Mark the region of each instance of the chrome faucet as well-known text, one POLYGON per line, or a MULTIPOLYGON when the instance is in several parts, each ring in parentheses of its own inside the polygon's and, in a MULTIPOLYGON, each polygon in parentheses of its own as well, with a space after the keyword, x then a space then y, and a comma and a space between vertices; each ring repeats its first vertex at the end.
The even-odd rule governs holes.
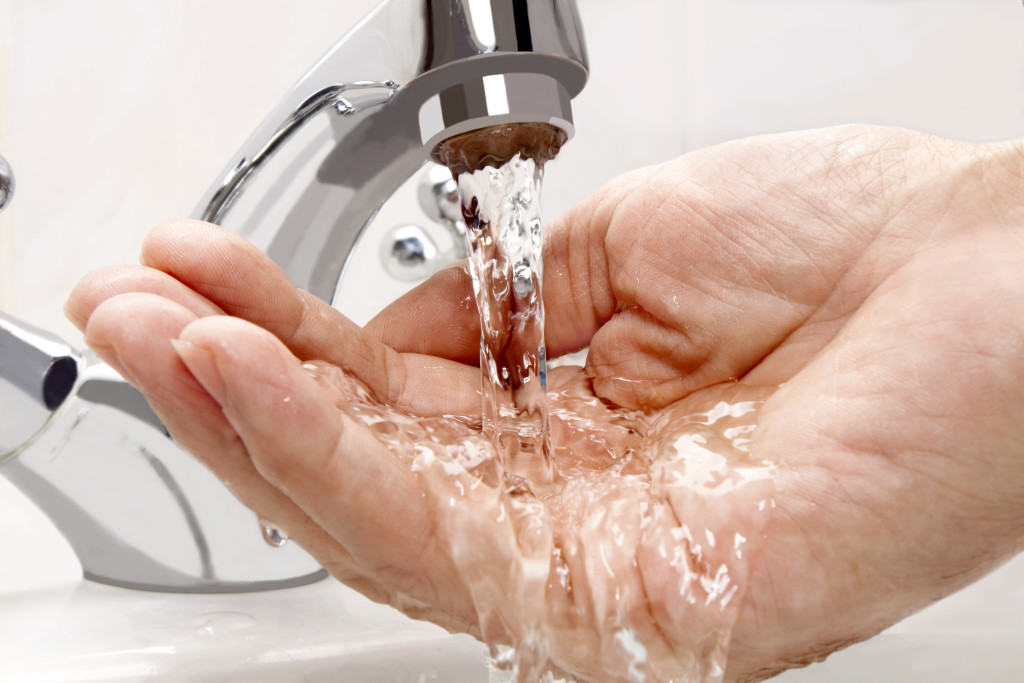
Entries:
MULTIPOLYGON (((383 203, 412 176, 433 171, 430 153, 436 144, 460 133, 505 123, 549 123, 573 135, 571 101, 587 79, 587 59, 574 0, 387 0, 344 36, 282 99, 203 198, 193 215, 239 232, 271 256, 301 288, 333 302, 352 246, 383 203)), ((91 354, 76 351, 52 335, 0 314, 0 471, 52 518, 77 553, 87 578, 116 585, 155 590, 197 592, 249 591, 297 585, 322 578, 326 573, 297 546, 272 547, 264 542, 255 519, 217 480, 175 444, 141 395, 91 354)))
POLYGON ((297 286, 332 302, 347 258, 359 234, 387 198, 428 161, 434 145, 457 134, 496 124, 538 122, 554 124, 573 136, 570 99, 579 93, 587 78, 587 57, 574 0, 391 0, 382 4, 325 55, 298 83, 263 122, 224 171, 224 180, 210 189, 193 216, 233 229, 252 241, 284 268, 297 286))
POLYGON ((0 472, 48 515, 78 556, 85 578, 125 587, 176 592, 221 592, 248 591, 298 585, 322 578, 326 573, 299 547, 272 548, 262 541, 257 520, 202 466, 176 445, 140 393, 92 354, 78 352, 57 337, 0 313, 0 472))

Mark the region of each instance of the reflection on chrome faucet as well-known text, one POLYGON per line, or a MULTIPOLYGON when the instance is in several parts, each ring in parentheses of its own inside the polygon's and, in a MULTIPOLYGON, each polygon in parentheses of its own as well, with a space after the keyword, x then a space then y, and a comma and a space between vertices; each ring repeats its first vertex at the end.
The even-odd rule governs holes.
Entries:
POLYGON ((3 210, 10 202, 13 196, 15 188, 15 181, 13 172, 7 160, 0 154, 0 210, 3 210))
POLYGON ((50 517, 77 554, 87 579, 141 589, 196 592, 246 591, 298 585, 324 577, 317 563, 297 547, 275 549, 262 542, 254 514, 243 508, 209 472, 176 446, 142 395, 91 354, 80 354, 58 338, 0 314, 0 471, 50 517))
MULTIPOLYGON (((587 77, 587 60, 574 0, 391 0, 384 2, 331 49, 282 99, 203 198, 194 214, 239 232, 275 259, 298 286, 332 302, 347 259, 361 231, 388 197, 426 163, 434 145, 452 136, 494 124, 546 122, 573 134, 570 100, 582 89, 587 77)), ((264 542, 256 519, 213 476, 176 446, 141 395, 106 366, 54 337, 0 314, 0 470, 50 516, 77 552, 88 578, 118 585, 157 590, 210 592, 265 589, 302 584, 326 574, 294 543, 276 549, 264 542)))
POLYGON ((587 78, 587 56, 574 0, 519 0, 501 3, 484 0, 392 0, 379 6, 312 68, 270 114, 225 169, 222 181, 211 187, 192 215, 237 231, 273 257, 298 286, 328 301, 333 301, 348 256, 360 233, 387 198, 428 160, 430 151, 441 141, 464 132, 498 124, 536 122, 555 124, 573 136, 571 99, 581 91, 587 78), (329 106, 346 96, 352 100, 347 107, 329 106))

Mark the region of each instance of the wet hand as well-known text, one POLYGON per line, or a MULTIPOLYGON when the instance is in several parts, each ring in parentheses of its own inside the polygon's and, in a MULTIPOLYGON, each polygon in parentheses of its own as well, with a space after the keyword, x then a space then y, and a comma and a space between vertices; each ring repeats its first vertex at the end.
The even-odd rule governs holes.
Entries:
MULTIPOLYGON (((774 513, 762 533, 733 635, 728 677, 759 676, 821 658, 838 648, 864 638, 973 580, 1021 550, 1024 540, 1024 251, 1024 152, 1019 143, 973 146, 894 129, 846 127, 742 140, 705 150, 616 179, 557 222, 547 237, 545 289, 550 357, 589 345, 586 372, 598 397, 612 404, 657 410, 710 397, 732 385, 735 401, 781 385, 759 412, 751 453, 774 464, 774 513)), ((475 352, 474 312, 444 304, 468 296, 466 277, 453 269, 393 306, 368 327, 392 346, 469 361, 475 352), (445 310, 443 344, 424 330, 439 310, 445 310)))
POLYGON ((102 270, 78 286, 67 309, 99 354, 144 391, 177 440, 209 465, 249 506, 287 531, 341 580, 407 611, 500 642, 520 642, 539 630, 557 666, 590 677, 643 664, 655 679, 693 667, 701 633, 733 634, 727 678, 748 678, 808 660, 873 632, 986 571, 1022 548, 1024 430, 1021 223, 1011 195, 1021 187, 1007 150, 957 145, 902 132, 842 129, 737 142, 636 173, 595 195, 550 230, 545 281, 550 355, 590 346, 585 375, 566 369, 552 377, 551 391, 590 419, 601 438, 580 444, 561 434, 566 485, 540 499, 489 485, 469 459, 444 477, 431 474, 447 462, 410 453, 399 436, 374 430, 358 411, 419 415, 454 443, 477 444, 476 324, 463 271, 443 273, 362 329, 291 285, 261 254, 234 236, 193 222, 166 226, 147 240, 143 267, 102 270), (749 445, 726 454, 736 472, 753 472, 752 484, 706 495, 682 485, 651 499, 650 472, 687 475, 685 458, 667 462, 660 445, 684 438, 717 444, 732 427, 752 436, 749 445), (682 575, 701 563, 734 567, 735 601, 682 575), (609 435, 631 444, 628 458, 582 457, 609 435), (755 425, 709 418, 721 403, 752 406, 755 425), (693 529, 725 539, 747 534, 742 563, 731 545, 693 539, 693 529), (629 442, 634 427, 615 406, 643 410, 644 441, 629 442), (713 596, 715 613, 680 597, 681 586, 713 596), (646 647, 642 663, 628 653, 632 635, 646 647), (770 468, 772 489, 765 490, 762 464, 770 468))
MULTIPOLYGON (((645 517, 638 513, 650 496, 649 461, 638 430, 672 439, 686 432, 717 433, 736 422, 727 416, 713 426, 694 423, 678 428, 671 415, 698 414, 734 397, 732 389, 673 406, 656 425, 648 414, 614 410, 594 396, 589 379, 577 369, 565 368, 551 374, 553 448, 563 480, 539 496, 528 483, 495 477, 492 449, 479 432, 479 369, 450 359, 391 349, 322 302, 296 289, 264 255, 235 235, 205 224, 182 222, 157 228, 143 245, 143 266, 106 268, 85 278, 70 298, 67 310, 98 354, 143 391, 178 442, 199 457, 247 505, 305 547, 339 580, 413 615, 480 636, 496 646, 517 644, 521 680, 533 680, 550 664, 596 680, 625 678, 642 642, 641 670, 652 672, 698 671, 710 666, 733 615, 729 583, 701 584, 732 558, 734 515, 705 501, 663 500, 645 517), (722 520, 714 528, 731 545, 701 550, 702 537, 685 557, 697 570, 686 578, 657 550, 681 531, 672 506, 722 520), (678 593, 683 582, 699 605, 648 600, 648 592, 678 593)), ((752 488, 742 506, 749 513, 767 494, 752 488)), ((706 523, 693 518, 690 525, 704 535, 706 523)), ((739 564, 723 578, 739 580, 739 564)))

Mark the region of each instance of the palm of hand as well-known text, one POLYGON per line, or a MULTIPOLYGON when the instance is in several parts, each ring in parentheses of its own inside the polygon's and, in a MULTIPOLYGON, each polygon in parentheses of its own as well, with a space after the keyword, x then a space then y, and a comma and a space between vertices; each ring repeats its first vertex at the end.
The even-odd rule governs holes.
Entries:
MULTIPOLYGON (((1006 516, 1024 488, 1018 457, 1022 433, 1021 315, 1004 306, 1022 291, 1020 233, 949 210, 960 189, 954 162, 917 171, 899 136, 844 130, 827 139, 814 135, 745 143, 688 156, 673 166, 642 172, 581 207, 552 234, 546 279, 551 355, 589 344, 588 382, 554 377, 601 428, 632 445, 626 459, 580 458, 579 430, 554 430, 567 484, 541 499, 492 492, 467 474, 430 477, 444 462, 388 452, 395 440, 334 407, 359 398, 333 380, 314 379, 291 358, 327 360, 364 383, 375 399, 424 416, 475 413, 477 372, 458 361, 473 359, 475 327, 466 308, 437 319, 469 286, 457 272, 441 277, 361 330, 289 288, 259 256, 223 235, 166 231, 151 238, 145 260, 177 281, 148 270, 100 274, 78 288, 68 309, 100 352, 146 392, 177 438, 233 485, 245 502, 286 529, 342 580, 411 611, 506 642, 543 630, 556 664, 585 676, 623 665, 622 649, 609 648, 628 626, 645 642, 650 670, 663 677, 694 667, 699 635, 736 618, 728 676, 743 677, 817 656, 873 632, 973 577, 1020 548, 1022 515, 1006 516), (651 499, 650 481, 686 477, 686 458, 669 458, 657 446, 686 434, 706 442, 721 438, 722 424, 680 423, 680 416, 706 414, 722 400, 734 404, 765 399, 753 434, 756 463, 734 452, 734 470, 771 463, 774 491, 757 476, 725 493, 703 495, 683 486, 651 499), (681 588, 715 593, 686 574, 697 562, 711 569, 726 562, 743 594, 718 613, 679 599, 681 588), (635 437, 623 412, 608 413, 606 403, 647 410, 643 422, 656 439, 635 437), (694 534, 709 531, 718 539, 746 538, 743 562, 729 543, 712 547, 694 534), (272 334, 224 317, 195 318, 223 312, 247 318, 272 334), (189 370, 157 340, 176 339, 189 370), (129 335, 119 323, 131 314, 146 331, 129 335), (664 548, 688 547, 683 564, 664 557, 664 548), (247 277, 224 277, 225 262, 246 267, 247 277), (459 483, 464 493, 458 506, 446 504, 459 483), (187 257, 188 242, 210 242, 187 257), (771 498, 776 507, 767 515, 757 508, 771 498)), ((437 420, 437 428, 470 437, 464 422, 437 420)))

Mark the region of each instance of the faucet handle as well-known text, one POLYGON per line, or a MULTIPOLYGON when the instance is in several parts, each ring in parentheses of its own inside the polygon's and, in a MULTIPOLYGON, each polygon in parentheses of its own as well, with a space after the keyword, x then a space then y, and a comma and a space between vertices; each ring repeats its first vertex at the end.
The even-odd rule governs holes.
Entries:
POLYGON ((81 360, 80 355, 56 335, 33 327, 0 312, 0 462, 17 453, 41 432, 74 389, 79 375, 81 360))

